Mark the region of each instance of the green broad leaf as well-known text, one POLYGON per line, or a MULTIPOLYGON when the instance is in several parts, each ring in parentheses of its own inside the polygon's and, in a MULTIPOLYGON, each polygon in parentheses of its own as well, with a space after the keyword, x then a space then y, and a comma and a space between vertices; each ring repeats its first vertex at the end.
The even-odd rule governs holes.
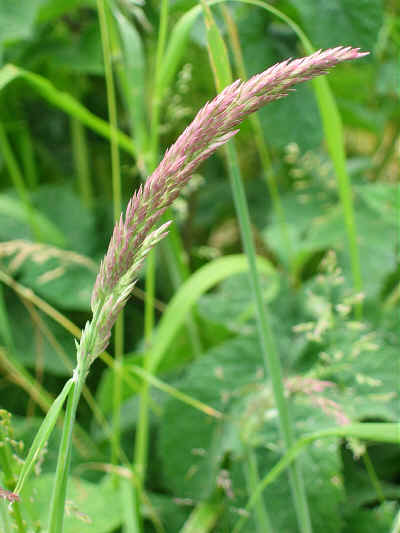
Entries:
MULTIPOLYGON (((345 487, 347 496, 343 514, 346 517, 350 517, 362 508, 367 509, 375 506, 377 499, 377 487, 371 483, 371 479, 365 467, 364 459, 354 455, 354 449, 351 445, 342 448, 343 467, 345 487)), ((394 501, 400 499, 400 488, 396 483, 391 481, 396 479, 400 470, 399 465, 400 449, 398 445, 388 445, 384 443, 382 444, 370 444, 367 449, 368 456, 378 476, 380 489, 386 501, 394 501)))
POLYGON ((337 0, 333 2, 329 0, 322 0, 317 3, 312 0, 290 0, 291 4, 296 7, 301 18, 303 27, 316 48, 326 48, 333 47, 343 44, 361 48, 365 50, 372 50, 378 38, 378 34, 382 26, 384 13, 383 4, 380 0, 337 0))
MULTIPOLYGON (((86 257, 60 250, 60 254, 56 257, 50 255, 48 260, 40 263, 30 262, 26 262, 20 270, 20 282, 25 286, 29 287, 38 295, 44 299, 49 303, 61 309, 83 311, 91 311, 90 302, 92 290, 95 282, 97 271, 97 265, 94 263, 90 263, 86 257), (73 257, 72 261, 69 260, 68 256, 73 257), (79 263, 79 258, 82 258, 82 263, 79 263), (77 258, 77 262, 73 261, 77 258)), ((44 257, 47 252, 43 250, 44 257)))
POLYGON ((11 326, 12 337, 14 341, 14 356, 18 363, 28 368, 40 368, 52 374, 60 376, 69 376, 75 364, 75 356, 76 350, 73 338, 70 333, 45 315, 39 312, 38 316, 31 316, 23 304, 17 299, 11 299, 7 304, 8 319, 11 326))
POLYGON ((313 92, 310 87, 299 85, 294 92, 287 97, 279 101, 272 102, 264 109, 260 110, 259 114, 265 137, 269 145, 282 149, 290 143, 294 142, 304 151, 319 147, 323 138, 323 133, 318 109, 313 92))
POLYGON ((354 186, 355 194, 359 196, 368 208, 375 212, 375 214, 385 220, 389 224, 394 225, 398 223, 398 215, 400 207, 400 198, 398 194, 398 186, 396 185, 381 183, 371 183, 367 185, 354 186))
POLYGON ((94 0, 43 0, 38 19, 41 22, 46 22, 60 16, 64 14, 72 11, 80 7, 90 6, 90 5, 94 6, 94 0))
MULTIPOLYGON (((216 487, 216 477, 225 451, 239 448, 237 431, 227 422, 214 419, 171 397, 166 405, 160 427, 160 447, 159 452, 163 461, 163 469, 167 486, 183 497, 202 499, 209 497, 216 487)), ((185 377, 175 385, 181 391, 224 413, 228 413, 236 401, 246 395, 260 384, 263 378, 263 366, 258 341, 253 336, 231 340, 211 350, 190 366, 185 377)))
POLYGON ((34 196, 34 202, 37 207, 51 222, 59 227, 65 237, 65 242, 63 247, 88 256, 91 256, 97 244, 94 239, 95 220, 93 214, 88 208, 84 206, 82 201, 69 185, 45 185, 37 189, 34 196))
MULTIPOLYGON (((301 469, 310 510, 312 526, 314 531, 323 531, 327 533, 341 533, 343 522, 341 516, 341 506, 345 496, 341 471, 342 467, 339 450, 339 445, 335 438, 323 441, 319 441, 309 447, 297 460, 297 464, 301 469)), ((289 532, 297 530, 297 518, 292 502, 289 480, 286 472, 263 492, 263 500, 270 516, 274 531, 285 531, 289 532)), ((260 477, 272 470, 279 460, 279 454, 257 447, 256 452, 258 468, 260 477)), ((239 494, 240 489, 243 485, 243 472, 244 465, 238 462, 232 474, 233 489, 239 494)), ((254 531, 249 523, 242 531, 254 531)), ((251 517, 255 517, 255 510, 251 509, 251 517)))
POLYGON ((0 0, 0 43, 6 43, 10 41, 16 41, 22 39, 26 39, 30 38, 33 32, 34 23, 38 13, 38 11, 45 1, 46 0, 29 0, 28 2, 9 0, 0 0))
POLYGON ((57 421, 64 403, 73 385, 73 380, 72 378, 67 381, 59 395, 53 403, 42 423, 39 430, 36 434, 27 456, 22 467, 15 490, 16 493, 20 493, 38 458, 41 451, 48 440, 57 421))
MULTIPOLYGON (((63 533, 107 533, 111 533, 120 527, 122 519, 122 503, 119 490, 111 477, 106 476, 98 483, 92 483, 77 477, 70 477, 68 482, 66 511, 64 521, 63 533)), ((31 481, 21 495, 29 510, 32 521, 38 521, 44 529, 47 525, 47 518, 54 482, 54 475, 47 474, 31 481)))
POLYGON ((27 210, 25 205, 13 195, 5 194, 0 194, 0 241, 6 241, 18 238, 31 238, 30 221, 30 217, 34 217, 34 222, 44 240, 50 244, 63 247, 66 243, 66 239, 61 229, 55 224, 38 209, 32 209, 30 213, 27 210))
MULTIPOLYGON (((302 452, 301 460, 304 461, 304 456, 303 449, 307 447, 307 453, 310 453, 310 445, 318 449, 324 446, 324 439, 331 439, 331 437, 353 437, 360 439, 392 443, 400 443, 400 439, 399 424, 374 423, 353 424, 329 428, 301 438, 280 460, 270 467, 268 474, 261 480, 257 487, 253 492, 249 501, 245 508, 249 512, 270 484, 274 482, 299 455, 302 452)), ((242 531, 249 515, 244 515, 236 525, 234 529, 234 533, 238 533, 242 531)), ((342 484, 341 476, 334 476, 330 481, 335 485, 340 488, 342 484)), ((325 499, 316 496, 318 504, 323 506, 326 503, 325 499)), ((315 481, 311 480, 308 485, 312 492, 316 487, 315 481)), ((312 471, 312 467, 305 467, 305 474, 307 477, 307 472, 312 471)), ((311 512, 314 513, 313 522, 315 522, 315 509, 311 506, 311 512)), ((321 485, 326 489, 327 485, 326 481, 321 485)), ((274 497, 274 491, 271 496, 274 497)))
POLYGON ((347 415, 353 420, 374 419, 381 419, 391 421, 398 420, 400 416, 398 377, 398 347, 387 345, 380 336, 375 337, 370 344, 375 345, 373 351, 367 347, 363 349, 360 342, 360 352, 357 348, 357 332, 353 332, 352 338, 347 334, 341 342, 339 338, 330 351, 342 356, 323 372, 326 378, 338 384, 338 388, 332 392, 332 399, 342 405, 347 415))
POLYGON ((70 38, 62 45, 53 50, 49 58, 51 62, 57 65, 57 68, 64 68, 71 72, 80 73, 84 73, 96 75, 103 75, 104 69, 100 32, 97 22, 85 27, 74 40, 70 38))
POLYGON ((17 201, 11 198, 9 203, 8 196, 0 197, 0 210, 3 202, 4 208, 0 216, 0 222, 4 217, 4 224, 0 230, 0 236, 5 242, 0 244, 0 253, 12 274, 18 273, 20 283, 30 288, 47 301, 63 309, 71 309, 85 311, 90 310, 90 299, 98 268, 97 264, 81 253, 91 255, 96 245, 93 214, 84 206, 79 198, 68 187, 46 186, 37 190, 35 197, 37 219, 45 230, 41 233, 48 238, 48 242, 54 243, 53 235, 60 236, 55 244, 60 244, 62 248, 29 241, 27 227, 18 223, 24 215, 23 209, 17 201), (58 228, 50 233, 49 229, 58 228), (12 217, 16 217, 15 223, 12 217))
MULTIPOLYGON (((397 230, 396 215, 398 208, 394 186, 381 184, 354 186, 354 192, 356 212, 355 221, 358 237, 358 243, 361 262, 362 278, 368 281, 363 289, 367 297, 377 298, 386 277, 396 269, 396 251, 395 246, 397 230)), ((312 185, 298 193, 290 193, 284 197, 284 205, 294 250, 294 260, 299 277, 304 266, 313 254, 332 248, 337 252, 340 258, 340 265, 346 274, 345 278, 347 286, 351 284, 351 268, 348 250, 346 230, 343 221, 343 211, 341 205, 335 205, 332 196, 325 184, 321 187, 312 185)), ((267 228, 264 235, 267 244, 276 250, 283 260, 286 260, 287 253, 280 238, 279 225, 275 223, 267 228)))
MULTIPOLYGON (((238 333, 244 334, 255 331, 256 325, 256 310, 252 297, 251 286, 248 274, 243 273, 232 277, 222 283, 218 289, 212 293, 208 294, 202 296, 198 303, 198 311, 203 318, 209 321, 223 324, 230 329, 238 333)), ((275 298, 279 290, 279 279, 275 271, 271 270, 270 275, 263 275, 261 279, 264 301, 269 303, 275 298)))
MULTIPOLYGON (((228 477, 231 481, 230 490, 234 495, 233 501, 227 499, 229 509, 242 507, 243 498, 247 493, 244 480, 241 473, 245 467, 245 443, 258 447, 262 466, 260 473, 267 472, 279 459, 279 451, 283 449, 278 430, 277 416, 270 387, 265 380, 259 347, 256 339, 248 337, 229 341, 209 352, 190 366, 186 375, 177 385, 180 390, 201 400, 226 414, 226 420, 216 421, 171 398, 166 405, 160 429, 160 452, 163 463, 163 470, 168 487, 184 497, 199 499, 208 498, 217 486, 221 468, 228 469, 228 477), (269 428, 268 433, 264 432, 267 423, 269 428), (278 450, 273 453, 268 450, 278 450)), ((341 465, 338 453, 338 441, 332 439, 324 444, 318 443, 301 458, 308 480, 309 494, 313 502, 313 521, 320 526, 327 520, 331 525, 328 531, 339 532, 341 524, 339 506, 343 493, 340 473, 341 465), (318 499, 322 486, 326 492, 324 499, 318 499)), ((296 521, 295 513, 287 505, 290 490, 285 475, 272 488, 266 499, 267 509, 274 510, 277 531, 294 528, 296 521)), ((336 421, 328 417, 319 409, 299 403, 295 410, 295 425, 299 434, 325 425, 333 425, 336 421), (307 420, 307 427, 302 423, 307 420)), ((238 517, 230 511, 221 520, 230 531, 238 517)))
MULTIPOLYGON (((149 367, 150 371, 154 373, 161 362, 176 334, 187 318, 187 314, 202 295, 217 284, 230 276, 248 270, 248 264, 246 256, 242 255, 231 255, 212 261, 199 269, 186 280, 175 294, 164 312, 156 331, 151 352, 149 355, 151 359, 149 367)), ((257 265, 261 274, 272 277, 274 270, 269 261, 259 256, 257 260, 257 265)))
POLYGON ((347 518, 343 533, 387 533, 390 531, 396 533, 396 529, 391 529, 395 520, 398 507, 395 502, 385 502, 380 505, 372 509, 359 509, 351 516, 347 518))
MULTIPOLYGON (((11 64, 6 64, 0 71, 0 90, 4 90, 7 85, 14 80, 21 79, 24 81, 49 103, 75 118, 100 135, 108 139, 111 139, 112 128, 107 122, 92 113, 71 95, 58 89, 47 79, 35 73, 23 69, 11 64)), ((132 140, 127 135, 120 131, 116 131, 116 136, 120 147, 132 155, 136 155, 132 140)))

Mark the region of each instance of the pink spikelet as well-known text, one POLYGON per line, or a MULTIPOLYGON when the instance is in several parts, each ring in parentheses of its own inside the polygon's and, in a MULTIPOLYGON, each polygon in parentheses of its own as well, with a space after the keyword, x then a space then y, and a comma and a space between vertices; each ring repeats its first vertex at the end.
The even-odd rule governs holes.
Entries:
POLYGON ((339 47, 322 51, 318 51, 308 57, 292 60, 288 59, 269 68, 245 82, 237 80, 204 106, 177 140, 166 152, 160 164, 141 187, 136 191, 128 204, 125 215, 116 223, 107 253, 102 261, 93 291, 91 302, 94 320, 86 327, 81 343, 82 353, 91 361, 105 349, 108 343, 112 326, 129 296, 145 257, 150 249, 167 234, 165 225, 153 231, 166 209, 170 206, 200 164, 236 134, 238 125, 248 116, 269 102, 286 96, 293 85, 326 73, 338 63, 366 56, 358 48, 339 47))

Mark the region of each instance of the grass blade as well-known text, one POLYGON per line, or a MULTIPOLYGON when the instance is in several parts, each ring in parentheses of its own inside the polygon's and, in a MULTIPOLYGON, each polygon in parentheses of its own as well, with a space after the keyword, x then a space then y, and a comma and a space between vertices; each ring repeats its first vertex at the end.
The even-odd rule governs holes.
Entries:
POLYGON ((31 472, 38 457, 43 447, 49 438, 56 423, 66 398, 70 391, 74 380, 71 377, 66 383, 58 397, 56 398, 43 421, 38 432, 37 433, 31 446, 20 473, 16 487, 14 492, 18 494, 20 493, 27 478, 31 472))
MULTIPOLYGON (((278 411, 280 430, 286 450, 293 445, 294 439, 289 410, 285 395, 281 363, 268 312, 263 299, 260 278, 256 262, 255 244, 252 233, 249 211, 234 142, 231 140, 226 146, 227 161, 233 198, 236 212, 240 227, 241 239, 249 265, 249 277, 252 288, 253 298, 257 311, 257 329, 262 352, 264 365, 270 376, 276 406, 278 411)), ((219 90, 231 82, 230 75, 229 59, 221 36, 217 38, 215 33, 219 31, 214 21, 210 10, 203 1, 203 6, 208 29, 214 27, 214 32, 207 31, 211 38, 208 42, 210 61, 213 65, 216 85, 219 90), (223 61, 226 65, 221 68, 223 61)), ((303 479, 299 464, 294 463, 289 470, 289 474, 292 496, 299 527, 302 533, 312 533, 311 521, 303 479)))
POLYGON ((145 94, 145 63, 144 52, 141 38, 133 23, 129 22, 127 18, 116 8, 113 12, 118 25, 121 41, 123 56, 123 67, 117 70, 121 86, 131 121, 131 135, 134 140, 137 147, 139 157, 145 148, 147 140, 146 121, 145 111, 146 107, 145 94))
MULTIPOLYGON (((112 127, 106 122, 92 113, 76 99, 69 94, 59 90, 47 79, 39 75, 16 66, 12 64, 8 64, 0 69, 0 91, 15 79, 19 78, 25 81, 47 101, 77 119, 89 128, 107 139, 111 138, 113 131, 112 127)), ((127 135, 119 130, 115 132, 118 143, 120 147, 133 156, 137 155, 132 141, 127 135)))
POLYGON ((224 507, 222 497, 217 495, 211 501, 207 501, 200 503, 196 506, 180 531, 180 533, 208 533, 214 530, 214 527, 219 517, 223 513, 224 507))
MULTIPOLYGON (((247 259, 245 255, 239 254, 237 255, 231 255, 216 259, 200 268, 185 281, 171 300, 161 318, 153 339, 153 345, 150 355, 150 362, 148 371, 155 373, 164 355, 179 329, 184 324, 188 314, 191 309, 200 296, 217 284, 232 275, 247 271, 248 267, 247 259)), ((275 278, 276 273, 269 261, 261 257, 257 257, 257 266, 260 272, 275 278)))
MULTIPOLYGON (((304 437, 295 443, 285 454, 282 458, 270 471, 259 484, 254 492, 247 505, 245 510, 249 511, 253 508, 260 497, 264 489, 269 485, 291 464, 304 448, 316 440, 332 437, 351 437, 369 441, 397 444, 400 444, 400 425, 397 423, 359 423, 336 427, 320 431, 304 437)), ((248 517, 244 515, 234 528, 233 533, 239 533, 248 517)))
POLYGON ((201 12, 200 6, 196 6, 184 14, 175 25, 171 32, 164 59, 160 71, 159 82, 156 89, 158 98, 162 99, 166 90, 171 84, 185 51, 190 31, 197 17, 201 12))

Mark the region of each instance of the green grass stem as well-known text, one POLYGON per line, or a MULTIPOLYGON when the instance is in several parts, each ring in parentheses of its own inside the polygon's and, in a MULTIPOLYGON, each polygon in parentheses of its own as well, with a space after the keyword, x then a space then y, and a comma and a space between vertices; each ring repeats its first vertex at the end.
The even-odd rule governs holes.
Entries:
MULTIPOLYGON (((248 488, 248 493, 251 494, 255 491, 260 481, 258 471, 257 459, 255 451, 250 447, 247 452, 247 458, 245 466, 246 468, 246 476, 248 488)), ((263 501, 260 497, 255 505, 255 518, 257 530, 257 533, 272 533, 274 531, 265 506, 263 501)))
MULTIPOLYGON (((289 263, 289 269, 293 275, 294 270, 292 260, 292 244, 290 239, 288 226, 280 195, 276 176, 271 162, 271 158, 258 114, 253 114, 248 118, 253 131, 255 144, 258 151, 263 172, 268 188, 272 203, 273 208, 280 227, 282 241, 288 253, 289 263)), ((228 8, 223 4, 222 12, 226 25, 236 67, 239 76, 243 81, 247 80, 247 74, 241 47, 237 28, 234 20, 228 8)))
MULTIPOLYGON (((147 465, 149 430, 149 411, 150 387, 148 381, 143 381, 140 392, 139 411, 139 416, 136 433, 133 462, 134 471, 139 481, 137 489, 134 493, 134 501, 138 514, 138 519, 141 530, 143 527, 142 518, 140 514, 140 506, 146 473, 147 465)), ((168 0, 162 0, 160 7, 160 20, 158 32, 154 78, 155 88, 153 95, 150 122, 149 170, 153 171, 158 161, 159 141, 159 126, 161 103, 161 98, 157 88, 159 82, 160 70, 164 53, 167 27, 168 23, 168 0)), ((155 294, 156 261, 155 250, 151 250, 148 256, 146 265, 145 298, 145 342, 150 349, 152 339, 155 319, 155 310, 154 306, 155 294)), ((145 358, 144 369, 148 372, 149 358, 145 358)))
POLYGON ((55 478, 50 506, 49 517, 48 533, 62 533, 64 521, 66 495, 72 450, 72 437, 76 414, 85 378, 85 374, 82 372, 75 374, 73 386, 72 386, 68 397, 63 429, 61 440, 58 453, 58 457, 55 478))
MULTIPOLYGON (((242 180, 240 173, 236 152, 233 141, 230 141, 226 148, 229 172, 236 211, 238 217, 243 245, 249 264, 250 278, 257 311, 257 327, 265 366, 271 380, 276 404, 279 415, 280 430, 287 450, 293 445, 294 439, 288 407, 285 395, 281 365, 266 306, 263 300, 262 291, 259 275, 256 265, 255 247, 252 235, 249 213, 242 180)), ((300 467, 295 462, 289 470, 289 475, 294 503, 300 529, 303 533, 308 533, 312 532, 311 522, 303 480, 300 467)))
MULTIPOLYGON (((350 177, 346 167, 346 159, 343 126, 336 102, 327 80, 323 77, 312 79, 312 83, 317 101, 325 135, 326 143, 335 169, 338 187, 339 196, 343 212, 345 226, 347 234, 348 246, 354 289, 358 292, 362 292, 363 285, 354 209, 350 177)), ((307 54, 313 54, 315 50, 303 30, 289 17, 274 7, 265 2, 258 0, 233 0, 261 7, 285 22, 296 34, 299 38, 307 54)), ((362 304, 358 303, 356 313, 358 318, 362 318, 362 304)), ((217 3, 225 0, 213 0, 217 3)))
MULTIPOLYGON (((340 201, 342 207, 348 243, 348 247, 354 288, 356 292, 362 292, 363 286, 360 261, 360 256, 358 244, 350 177, 347 170, 344 138, 342 121, 333 95, 328 82, 323 76, 312 80, 313 85, 322 121, 326 142, 336 174, 340 201)), ((232 1, 256 6, 268 11, 287 24, 299 38, 307 54, 311 54, 315 51, 310 41, 299 25, 295 23, 292 19, 276 8, 261 0, 232 0, 232 1)), ((191 26, 200 12, 200 6, 196 6, 190 12, 185 13, 185 36, 189 32, 191 26)), ((224 3, 228 0, 209 0, 207 6, 224 3)), ((357 306, 356 312, 359 319, 362 315, 362 303, 357 306)), ((166 78, 170 74, 166 70, 166 78)))
MULTIPOLYGON (((233 139, 226 146, 226 152, 231 188, 240 229, 242 242, 249 265, 249 275, 257 312, 257 328, 261 346, 265 368, 271 379, 276 406, 278 410, 281 434, 287 450, 294 444, 294 438, 288 406, 285 396, 281 364, 266 306, 263 300, 261 284, 256 262, 256 255, 248 207, 236 150, 233 139)), ((210 61, 213 66, 216 85, 219 91, 231 82, 230 66, 224 42, 214 21, 210 10, 203 1, 203 6, 206 22, 210 61)), ((292 494, 300 530, 304 533, 312 532, 311 522, 303 479, 299 465, 294 463, 289 472, 292 494)))
MULTIPOLYGON (((104 0, 97 0, 97 6, 102 44, 106 86, 108 114, 111 127, 110 147, 111 153, 112 186, 113 196, 113 210, 115 222, 119 219, 122 207, 122 190, 120 168, 120 159, 118 141, 116 133, 118 128, 116 95, 114 83, 112 61, 112 43, 111 30, 109 20, 110 14, 107 6, 104 0)), ((121 313, 116 321, 114 333, 114 344, 115 358, 118 363, 115 368, 113 392, 113 438, 111 444, 111 460, 112 464, 116 464, 120 453, 121 425, 122 382, 120 370, 124 351, 124 324, 123 313, 121 313)))

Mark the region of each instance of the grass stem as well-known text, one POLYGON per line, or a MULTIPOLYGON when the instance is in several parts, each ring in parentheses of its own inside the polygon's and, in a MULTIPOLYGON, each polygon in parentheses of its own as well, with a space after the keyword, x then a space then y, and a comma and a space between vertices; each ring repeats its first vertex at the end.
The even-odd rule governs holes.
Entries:
MULTIPOLYGON (((117 107, 112 64, 111 31, 109 24, 108 18, 110 14, 104 0, 97 0, 97 6, 99 18, 105 73, 108 112, 111 129, 110 145, 111 153, 113 204, 114 220, 117 221, 120 215, 122 206, 122 192, 120 168, 120 159, 118 141, 116 134, 117 130, 117 107)), ((122 398, 122 382, 120 369, 122 365, 122 361, 124 350, 124 344, 123 313, 121 313, 116 321, 114 335, 114 340, 115 358, 119 363, 116 367, 114 375, 113 398, 113 437, 111 445, 111 462, 116 465, 120 453, 119 451, 120 445, 121 432, 120 425, 120 413, 122 398)))
MULTIPOLYGON (((233 140, 230 140, 225 148, 231 187, 237 216, 239 223, 242 242, 249 266, 249 273, 253 296, 256 305, 257 327, 265 369, 271 380, 275 401, 279 416, 280 430, 286 450, 294 444, 294 437, 292 429, 288 406, 285 395, 281 365, 267 309, 263 300, 261 284, 256 262, 256 256, 254 240, 252 234, 249 212, 239 165, 237 154, 233 140)), ((224 42, 214 21, 210 9, 203 0, 202 4, 206 22, 209 55, 215 78, 216 87, 219 91, 231 82, 230 64, 224 42)), ((299 465, 295 462, 289 470, 289 476, 299 527, 302 533, 312 533, 311 522, 304 485, 299 465)))

